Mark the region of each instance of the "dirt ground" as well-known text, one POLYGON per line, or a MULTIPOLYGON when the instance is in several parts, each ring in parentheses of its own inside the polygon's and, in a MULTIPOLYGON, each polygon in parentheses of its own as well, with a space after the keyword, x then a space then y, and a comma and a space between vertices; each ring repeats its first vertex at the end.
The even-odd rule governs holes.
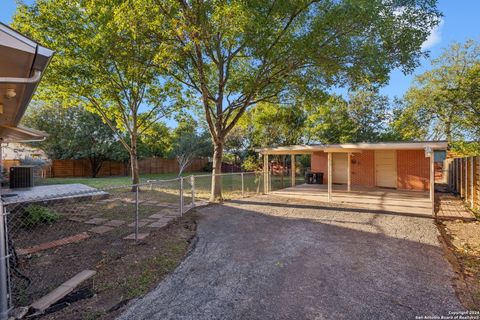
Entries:
MULTIPOLYGON (((67 245, 58 248, 49 253, 35 254, 22 259, 21 263, 28 270, 34 270, 27 275, 36 284, 29 286, 23 294, 27 297, 40 297, 57 286, 48 287, 48 282, 55 283, 55 278, 67 278, 72 276, 80 270, 89 269, 96 270, 97 274, 78 291, 47 312, 41 319, 113 319, 117 313, 121 311, 124 305, 131 299, 147 293, 169 273, 174 270, 183 258, 196 231, 196 222, 197 216, 193 210, 189 213, 172 221, 166 226, 153 232, 144 240, 138 244, 125 245, 125 241, 115 233, 110 240, 108 235, 97 236, 81 242, 67 245), (34 288, 43 288, 42 292, 33 292, 34 288), (35 266, 41 265, 41 268, 29 268, 28 265, 35 266), (76 259, 80 254, 83 259, 76 259), (80 295, 82 299, 75 301, 80 295), (42 285, 37 284, 42 281, 42 285)), ((125 227, 125 233, 132 232, 125 227)), ((17 301, 21 301, 21 291, 17 301)))
POLYGON ((455 270, 464 281, 464 285, 457 288, 462 303, 470 310, 480 310, 480 221, 473 221, 467 222, 461 220, 443 221, 437 223, 440 229, 447 245, 454 257, 453 259, 450 258, 455 270))

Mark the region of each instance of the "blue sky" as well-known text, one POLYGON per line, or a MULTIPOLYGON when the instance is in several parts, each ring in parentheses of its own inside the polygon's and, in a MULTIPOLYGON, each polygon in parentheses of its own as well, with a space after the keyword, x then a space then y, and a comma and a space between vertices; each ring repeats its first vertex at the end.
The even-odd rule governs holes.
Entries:
MULTIPOLYGON (((461 42, 471 38, 480 42, 480 19, 478 15, 480 11, 480 0, 439 0, 439 8, 444 15, 442 22, 438 28, 434 30, 429 39, 424 45, 425 49, 429 50, 432 58, 439 56, 443 49, 454 41, 461 42)), ((404 75, 401 71, 397 70, 392 71, 390 83, 382 89, 383 93, 391 97, 403 95, 410 85, 414 75, 429 69, 430 65, 428 60, 422 60, 421 66, 416 69, 414 74, 404 75)), ((8 24, 10 22, 15 10, 16 5, 15 0, 0 0, 0 21, 8 24)), ((23 0, 29 4, 33 0, 23 0)))

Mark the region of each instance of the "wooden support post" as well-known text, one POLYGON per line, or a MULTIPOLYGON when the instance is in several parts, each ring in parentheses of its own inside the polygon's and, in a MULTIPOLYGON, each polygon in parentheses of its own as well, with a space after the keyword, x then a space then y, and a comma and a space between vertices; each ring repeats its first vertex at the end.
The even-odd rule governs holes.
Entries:
POLYGON ((470 157, 470 206, 473 210, 474 204, 474 157, 470 157))
POLYGON ((464 197, 464 201, 467 202, 468 200, 468 158, 464 158, 465 160, 464 170, 465 172, 465 182, 464 180, 465 184, 465 191, 463 193, 464 197))
POLYGON ((296 170, 295 155, 296 154, 292 154, 291 157, 291 186, 294 187, 295 187, 296 170))
POLYGON ((351 190, 351 157, 352 153, 349 152, 347 155, 347 191, 350 192, 351 190))
POLYGON ((463 171, 464 173, 463 166, 463 158, 460 158, 459 161, 459 193, 461 198, 462 198, 464 194, 463 185, 464 187, 463 178, 463 171))
POLYGON ((331 201, 332 193, 332 153, 330 152, 328 152, 328 166, 327 170, 328 188, 328 199, 329 203, 331 201))
POLYGON ((430 157, 430 200, 432 201, 432 205, 433 207, 434 195, 434 191, 435 177, 434 158, 434 153, 432 150, 430 157))
POLYGON ((434 152, 432 149, 430 156, 430 190, 431 210, 432 216, 435 216, 435 177, 434 158, 434 152))
POLYGON ((457 165, 456 159, 453 159, 452 164, 452 169, 451 173, 452 179, 452 191, 455 192, 456 192, 456 163, 457 165))
POLYGON ((264 189, 264 194, 268 194, 268 154, 264 154, 263 157, 264 162, 263 167, 263 171, 264 177, 263 181, 264 189))

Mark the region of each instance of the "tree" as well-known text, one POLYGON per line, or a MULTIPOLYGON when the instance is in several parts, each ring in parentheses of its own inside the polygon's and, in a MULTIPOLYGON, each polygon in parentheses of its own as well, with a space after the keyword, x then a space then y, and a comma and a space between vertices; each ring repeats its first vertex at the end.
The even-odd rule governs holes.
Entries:
POLYGON ((119 160, 122 156, 122 152, 119 152, 118 141, 109 127, 103 123, 101 117, 88 111, 81 107, 71 107, 67 108, 57 105, 48 105, 44 104, 35 106, 29 109, 22 122, 28 126, 45 132, 49 134, 48 138, 44 141, 38 143, 38 147, 45 151, 51 159, 88 159, 91 165, 92 171, 92 177, 96 177, 104 161, 109 160, 119 160))
POLYGON ((166 124, 162 122, 156 122, 151 125, 144 133, 139 142, 139 157, 161 157, 165 158, 169 155, 172 149, 172 137, 170 128, 166 124))
POLYGON ((455 43, 445 50, 440 57, 432 61, 432 69, 416 77, 414 84, 407 92, 403 99, 404 107, 397 111, 398 117, 395 125, 404 136, 422 139, 445 139, 451 144, 454 137, 462 137, 465 133, 467 121, 466 115, 474 111, 472 101, 476 95, 475 82, 478 86, 478 80, 475 75, 471 76, 480 60, 480 46, 472 41, 468 41, 464 44, 455 43))
POLYGON ((130 10, 128 1, 78 0, 39 0, 30 5, 20 4, 14 18, 14 27, 57 52, 42 83, 38 97, 47 103, 60 97, 70 105, 78 105, 98 114, 113 131, 130 156, 132 183, 139 184, 138 153, 138 140, 156 121, 170 112, 176 100, 176 94, 179 88, 158 73, 159 69, 153 67, 155 59, 160 58, 161 51, 157 42, 151 41, 150 31, 141 19, 126 23, 120 14, 125 10, 130 10))
POLYGON ((192 162, 197 157, 207 157, 212 155, 212 145, 209 139, 207 132, 198 133, 198 124, 192 116, 188 114, 183 114, 178 117, 177 122, 178 120, 177 127, 173 130, 172 139, 172 143, 173 147, 171 155, 175 157, 179 166, 179 171, 178 176, 180 176, 183 172, 192 162))
MULTIPOLYGON (((436 1, 426 0, 397 2, 380 0, 340 1, 289 0, 285 1, 180 1, 132 0, 133 6, 124 19, 139 20, 152 26, 158 42, 163 44, 161 55, 166 51, 170 51, 173 62, 167 64, 164 59, 156 59, 158 65, 163 71, 174 77, 199 97, 214 146, 213 174, 221 173, 221 165, 226 137, 249 107, 261 102, 278 102, 289 89, 298 87, 306 91, 316 88, 327 88, 331 86, 355 85, 366 80, 375 84, 385 83, 392 68, 400 67, 405 71, 411 71, 418 63, 419 57, 423 56, 421 46, 434 26, 438 24, 440 15, 436 8, 436 1)), ((212 200, 221 199, 220 177, 212 177, 212 200)))
POLYGON ((196 157, 201 157, 210 156, 212 152, 211 143, 209 139, 208 135, 202 134, 198 134, 195 132, 191 132, 180 135, 174 142, 174 147, 172 151, 173 156, 175 156, 179 166, 179 171, 178 176, 180 176, 183 172, 192 162, 196 157))
POLYGON ((464 80, 464 85, 461 93, 464 98, 466 117, 465 124, 467 128, 476 138, 480 137, 480 59, 477 59, 472 65, 469 69, 464 80))

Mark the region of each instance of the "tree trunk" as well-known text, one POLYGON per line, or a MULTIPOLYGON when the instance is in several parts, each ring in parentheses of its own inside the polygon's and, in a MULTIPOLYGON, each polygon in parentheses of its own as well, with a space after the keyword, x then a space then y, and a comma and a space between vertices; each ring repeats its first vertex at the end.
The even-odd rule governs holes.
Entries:
POLYGON ((90 157, 89 160, 90 160, 91 168, 91 174, 92 178, 96 178, 99 172, 104 161, 102 159, 95 157, 90 157))
POLYGON ((217 174, 221 174, 222 172, 223 145, 222 143, 215 143, 213 161, 212 181, 211 190, 211 196, 210 201, 222 201, 222 178, 220 175, 216 176, 217 174))
MULTIPOLYGON (((135 135, 132 135, 131 139, 130 158, 131 168, 132 184, 135 185, 139 184, 139 169, 138 165, 137 144, 137 140, 135 135)), ((137 189, 134 187, 132 187, 132 191, 134 191, 137 189)))

